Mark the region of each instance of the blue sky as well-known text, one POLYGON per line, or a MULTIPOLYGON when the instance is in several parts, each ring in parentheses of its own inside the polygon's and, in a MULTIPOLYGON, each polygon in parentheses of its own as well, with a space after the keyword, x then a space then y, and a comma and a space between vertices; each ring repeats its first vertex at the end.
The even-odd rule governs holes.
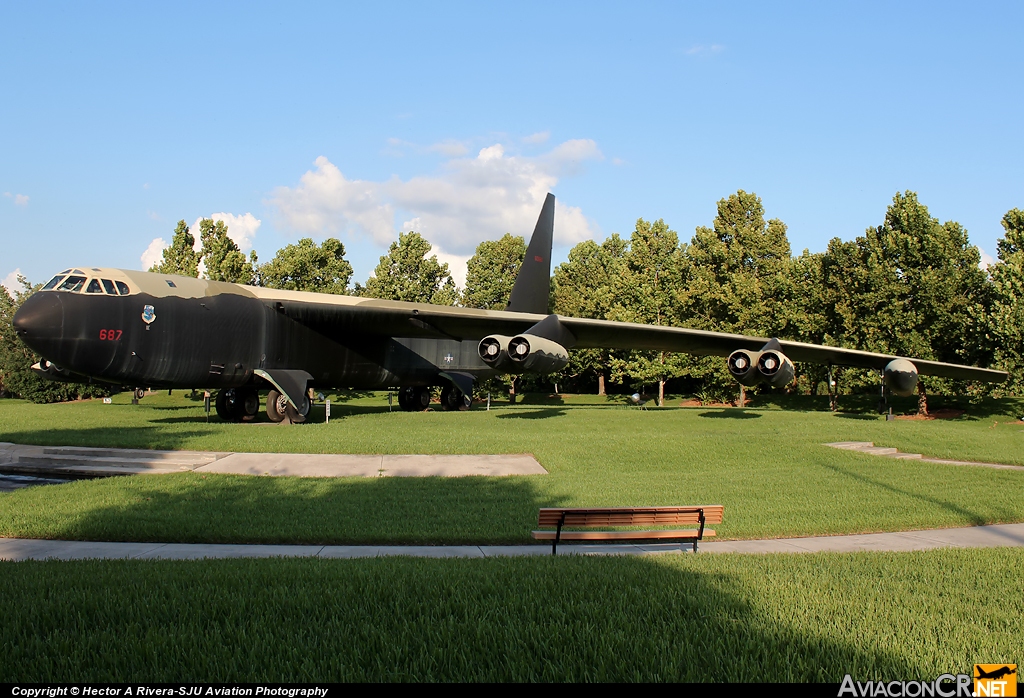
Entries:
POLYGON ((400 229, 419 228, 454 268, 484 239, 510 232, 528 235, 548 188, 558 197, 556 262, 579 239, 631 232, 636 218, 663 219, 686 239, 713 219, 716 201, 741 188, 761 195, 768 215, 785 221, 794 250, 822 251, 833 236, 849 240, 880 221, 896 191, 915 190, 936 218, 964 223, 973 242, 994 257, 1002 214, 1024 204, 1020 30, 1024 5, 1017 3, 769 3, 358 3, 178 4, 7 4, 0 7, 0 280, 19 269, 35 283, 70 265, 142 268, 142 256, 170 239, 175 223, 218 214, 241 243, 268 261, 279 248, 302 237, 340 237, 362 282, 400 229))

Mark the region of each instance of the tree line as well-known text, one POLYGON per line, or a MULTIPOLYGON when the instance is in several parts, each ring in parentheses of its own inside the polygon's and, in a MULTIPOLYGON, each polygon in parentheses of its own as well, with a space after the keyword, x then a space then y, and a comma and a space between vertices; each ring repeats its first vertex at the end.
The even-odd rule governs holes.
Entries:
MULTIPOLYGON (((551 311, 568 316, 683 327, 817 343, 952 362, 1004 368, 1012 380, 996 389, 1019 394, 1024 385, 1024 304, 1024 212, 1014 208, 1003 217, 1004 237, 998 241, 998 261, 983 271, 979 254, 961 223, 935 220, 913 192, 896 193, 880 224, 851 241, 832 238, 824 252, 792 255, 784 222, 767 218, 760 197, 742 190, 719 201, 712 225, 698 227, 687 243, 662 220, 638 219, 629 239, 614 234, 601 243, 590 240, 577 244, 552 275, 551 311)), ((223 221, 200 221, 200 251, 185 221, 178 222, 170 245, 152 271, 277 288, 489 309, 504 309, 526 250, 525 239, 510 234, 480 244, 468 263, 465 289, 457 289, 447 266, 430 253, 431 244, 415 230, 401 233, 364 284, 351 285, 353 272, 341 241, 331 237, 318 245, 309 237, 280 249, 270 262, 260 264, 254 251, 247 258, 230 238, 223 221)), ((521 379, 545 389, 553 382, 570 390, 606 392, 610 383, 631 390, 656 390, 660 403, 667 388, 711 400, 728 400, 738 391, 721 358, 657 352, 590 349, 571 351, 569 366, 553 376, 521 379)), ((33 398, 16 366, 25 366, 27 351, 10 333, 10 318, 24 294, 0 294, 0 310, 6 330, 0 340, 0 390, 33 398)), ((791 390, 814 393, 829 390, 829 368, 803 364, 791 390)), ((878 376, 869 371, 849 369, 832 373, 844 392, 877 389, 878 376)), ((979 392, 990 388, 924 377, 920 383, 922 409, 928 392, 979 392)), ((512 376, 483 387, 494 390, 501 384, 522 388, 512 376)))

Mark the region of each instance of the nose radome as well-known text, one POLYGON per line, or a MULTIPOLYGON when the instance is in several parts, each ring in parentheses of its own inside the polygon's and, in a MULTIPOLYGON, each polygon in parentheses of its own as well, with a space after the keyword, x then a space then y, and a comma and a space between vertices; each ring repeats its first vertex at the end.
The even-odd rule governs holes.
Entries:
POLYGON ((59 294, 48 292, 38 292, 27 299, 16 313, 12 323, 17 334, 28 346, 41 353, 42 346, 56 339, 60 339, 63 331, 63 305, 59 294))

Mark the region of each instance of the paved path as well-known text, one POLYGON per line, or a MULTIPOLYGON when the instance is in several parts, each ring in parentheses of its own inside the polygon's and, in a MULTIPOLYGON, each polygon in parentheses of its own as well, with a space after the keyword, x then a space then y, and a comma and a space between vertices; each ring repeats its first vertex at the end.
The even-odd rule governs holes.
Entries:
POLYGON ((876 447, 873 442, 844 441, 823 444, 830 447, 878 456, 888 457, 900 460, 916 460, 924 462, 936 463, 949 465, 982 467, 998 469, 1024 471, 1024 466, 985 462, 965 461, 927 457, 920 454, 900 452, 896 448, 886 447, 876 447))
POLYGON ((0 474, 6 474, 47 478, 169 474, 185 471, 266 476, 324 477, 439 477, 537 475, 548 473, 531 454, 483 455, 386 455, 245 453, 100 448, 55 446, 47 447, 0 442, 0 474))
MULTIPOLYGON (((182 560, 207 558, 280 557, 355 558, 391 556, 479 558, 483 557, 549 555, 549 545, 473 546, 358 546, 137 543, 70 541, 0 538, 0 560, 59 559, 167 559, 182 560)), ((788 553, 926 550, 940 548, 1024 547, 1024 523, 905 532, 763 540, 701 542, 699 548, 702 553, 788 553)), ((617 555, 680 552, 680 544, 571 545, 562 543, 559 554, 617 555)))

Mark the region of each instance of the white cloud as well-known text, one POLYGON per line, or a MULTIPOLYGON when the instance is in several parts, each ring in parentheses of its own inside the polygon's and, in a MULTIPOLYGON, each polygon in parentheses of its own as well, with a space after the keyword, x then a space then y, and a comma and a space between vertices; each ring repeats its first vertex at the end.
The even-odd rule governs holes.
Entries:
MULTIPOLYGON (((475 157, 453 157, 444 163, 436 175, 411 177, 408 181, 395 177, 382 181, 349 180, 324 156, 317 158, 314 169, 305 173, 296 187, 277 187, 267 201, 276 209, 282 227, 323 237, 344 232, 369 235, 379 246, 388 245, 396 236, 395 222, 397 213, 407 214, 403 230, 411 224, 438 248, 455 257, 470 256, 481 240, 498 238, 506 232, 530 236, 546 194, 555 187, 560 177, 579 174, 586 162, 604 158, 595 142, 587 139, 568 140, 541 155, 532 158, 508 153, 501 142, 481 149, 475 157)), ((591 225, 579 208, 560 203, 556 209, 555 238, 559 244, 572 244, 594 236, 591 225)))
POLYGON ((522 142, 529 144, 543 144, 550 138, 550 131, 543 131, 526 136, 522 138, 522 142))
POLYGON ((28 195, 18 194, 13 194, 9 192, 4 192, 4 197, 13 199, 13 203, 18 206, 27 206, 30 198, 28 195))
POLYGON ((152 241, 140 257, 142 271, 147 271, 152 267, 162 261, 162 251, 170 246, 163 238, 158 237, 152 240, 152 241))
POLYGON ((979 246, 980 257, 979 268, 983 270, 987 270, 988 268, 996 263, 995 259, 981 248, 979 246))
POLYGON ((194 236, 194 248, 197 252, 201 250, 200 223, 203 218, 208 218, 215 221, 223 221, 228 229, 228 237, 234 241, 243 252, 247 252, 253 247, 253 241, 262 222, 250 213, 238 215, 223 212, 212 214, 208 216, 197 218, 189 228, 190 233, 194 236))
MULTIPOLYGON (((254 238, 262 222, 250 213, 246 213, 238 216, 223 212, 213 214, 209 217, 215 221, 221 220, 228 226, 228 235, 239 247, 244 253, 252 248, 254 238)), ((194 233, 198 235, 198 223, 194 233)))
POLYGON ((451 276, 457 287, 461 288, 465 288, 467 273, 467 264, 471 255, 455 255, 446 253, 435 245, 431 249, 429 255, 436 255, 439 262, 447 264, 451 276))
POLYGON ((0 285, 4 286, 10 293, 12 295, 23 290, 22 286, 19 282, 18 278, 22 273, 20 268, 17 268, 0 281, 0 285))
POLYGON ((684 54, 693 56, 696 55, 712 55, 720 53, 725 49, 725 45, 715 44, 711 44, 709 45, 694 45, 686 50, 684 54))

